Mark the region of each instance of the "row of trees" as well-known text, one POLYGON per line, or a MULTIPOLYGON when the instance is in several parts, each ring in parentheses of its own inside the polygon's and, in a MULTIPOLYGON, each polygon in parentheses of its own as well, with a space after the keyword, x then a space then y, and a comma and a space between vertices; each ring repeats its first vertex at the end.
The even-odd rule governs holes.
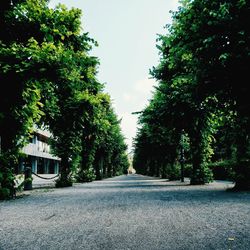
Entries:
POLYGON ((1 3, 0 18, 0 81, 2 85, 0 95, 0 133, 1 143, 0 166, 0 196, 5 197, 9 195, 11 189, 13 177, 13 168, 17 165, 21 149, 28 141, 33 131, 34 125, 48 129, 53 135, 52 146, 54 154, 61 158, 60 177, 57 186, 63 186, 72 185, 72 174, 80 181, 87 181, 120 174, 128 167, 125 142, 120 129, 120 123, 112 107, 109 95, 103 92, 104 86, 97 79, 98 58, 89 55, 89 52, 97 43, 81 30, 81 11, 75 8, 68 10, 64 5, 59 5, 54 9, 48 8, 48 0, 5 0, 1 3))
POLYGON ((160 35, 158 39, 158 46, 160 57, 160 63, 149 72, 159 83, 149 104, 139 115, 139 123, 140 127, 134 141, 134 166, 139 173, 169 177, 176 174, 179 170, 180 151, 184 148, 186 163, 190 163, 191 167, 190 175, 192 184, 203 184, 212 180, 211 162, 220 161, 226 161, 233 169, 236 189, 250 189, 250 104, 249 100, 250 92, 250 87, 248 78, 250 66, 250 28, 248 19, 250 14, 250 2, 245 0, 218 0, 214 1, 198 0, 183 0, 178 10, 172 14, 173 24, 166 27, 168 31, 166 35, 160 35))

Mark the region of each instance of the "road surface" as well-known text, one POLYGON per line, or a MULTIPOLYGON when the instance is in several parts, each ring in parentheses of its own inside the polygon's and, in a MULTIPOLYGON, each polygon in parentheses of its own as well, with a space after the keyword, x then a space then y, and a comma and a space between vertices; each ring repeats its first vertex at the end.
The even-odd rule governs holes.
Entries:
POLYGON ((169 182, 163 179, 154 178, 137 175, 123 176, 82 184, 76 184, 71 188, 51 189, 39 189, 25 192, 25 197, 15 200, 0 202, 0 250, 32 250, 41 249, 48 250, 79 249, 88 250, 103 249, 111 250, 115 249, 120 250, 127 249, 154 250, 169 249, 174 250, 209 249, 230 250, 228 249, 246 250, 250 249, 250 192, 235 193, 226 191, 227 188, 233 186, 229 183, 219 182, 203 186, 191 186, 187 183, 169 182))

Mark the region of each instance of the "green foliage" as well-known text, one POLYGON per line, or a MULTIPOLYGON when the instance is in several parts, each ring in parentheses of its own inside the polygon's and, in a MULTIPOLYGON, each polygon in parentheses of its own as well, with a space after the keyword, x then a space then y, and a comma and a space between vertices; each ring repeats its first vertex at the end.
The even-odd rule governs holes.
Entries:
POLYGON ((85 170, 81 170, 77 175, 77 179, 75 179, 79 182, 90 182, 96 179, 96 175, 95 174, 94 169, 91 169, 89 168, 85 170))
POLYGON ((99 63, 97 58, 89 55, 92 45, 97 46, 96 41, 89 37, 87 33, 82 33, 81 24, 81 11, 75 8, 68 10, 65 6, 60 4, 54 9, 48 8, 48 1, 26 0, 28 1, 7 1, 2 7, 0 18, 0 80, 4 89, 0 93, 0 124, 1 150, 0 173, 3 177, 0 184, 7 185, 7 181, 4 168, 11 169, 18 163, 19 152, 27 142, 34 129, 34 125, 48 129, 53 135, 51 142, 53 153, 61 158, 61 176, 56 186, 65 186, 72 185, 71 174, 80 173, 84 171, 91 172, 95 162, 99 163, 100 159, 104 158, 101 172, 111 176, 119 173, 124 164, 124 153, 126 149, 124 138, 121 134, 118 120, 111 107, 110 98, 107 94, 103 93, 103 85, 96 80, 97 68, 99 63))
POLYGON ((234 169, 236 174, 235 173, 234 179, 236 183, 235 188, 235 190, 249 190, 250 182, 250 162, 247 158, 247 160, 237 161, 237 164, 236 164, 234 169))
POLYGON ((14 176, 11 169, 9 169, 5 167, 0 169, 0 200, 3 199, 11 198, 11 197, 14 193, 14 176))
POLYGON ((213 173, 211 169, 210 169, 206 163, 203 163, 199 168, 195 169, 193 169, 191 176, 191 180, 190 184, 193 185, 201 185, 213 181, 213 173))
POLYGON ((185 177, 189 177, 190 178, 192 174, 193 168, 192 164, 188 163, 189 164, 184 164, 184 175, 185 177))
POLYGON ((0 188, 0 200, 4 200, 10 198, 10 189, 6 188, 0 188))
POLYGON ((209 168, 212 170, 213 174, 215 180, 235 180, 235 174, 234 170, 235 166, 235 162, 231 160, 223 160, 225 161, 221 161, 210 163, 209 164, 209 168))
POLYGON ((55 186, 56 188, 69 187, 73 185, 73 180, 72 182, 71 178, 60 178, 56 180, 55 186))
MULTIPOLYGON (((250 13, 249 2, 236 0, 230 1, 221 0, 217 1, 185 0, 177 11, 172 13, 173 23, 167 26, 168 34, 159 36, 157 46, 160 56, 160 62, 157 67, 153 67, 150 73, 158 82, 154 95, 147 108, 140 113, 139 122, 141 126, 135 139, 135 148, 134 163, 137 171, 146 174, 156 174, 158 165, 165 166, 169 163, 172 167, 178 150, 185 146, 178 143, 181 131, 183 130, 189 140, 189 148, 185 149, 186 160, 192 164, 191 184, 202 184, 211 181, 211 171, 208 166, 213 161, 230 159, 237 162, 234 169, 235 173, 236 186, 246 189, 250 189, 247 164, 240 162, 249 160, 249 148, 250 108, 248 99, 250 88, 246 86, 244 79, 248 79, 248 71, 250 64, 249 46, 244 46, 249 43, 249 32, 248 17, 250 13)), ((165 176, 168 168, 162 168, 165 176)))
POLYGON ((181 177, 180 172, 180 164, 175 163, 175 164, 167 166, 166 175, 165 179, 166 178, 169 179, 171 181, 176 180, 180 180, 181 177))

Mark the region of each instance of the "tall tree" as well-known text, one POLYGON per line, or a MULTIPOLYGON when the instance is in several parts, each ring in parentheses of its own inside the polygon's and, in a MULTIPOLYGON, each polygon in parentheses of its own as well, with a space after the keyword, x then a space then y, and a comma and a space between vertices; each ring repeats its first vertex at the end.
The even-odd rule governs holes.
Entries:
POLYGON ((81 12, 78 8, 69 10, 64 6, 59 4, 55 9, 50 9, 46 0, 9 1, 5 0, 3 4, 0 15, 1 22, 0 41, 0 80, 6 88, 0 95, 0 125, 1 147, 0 170, 0 181, 1 187, 10 190, 13 177, 11 168, 17 161, 19 151, 27 141, 32 132, 34 125, 43 126, 50 130, 53 135, 53 152, 61 158, 61 175, 57 186, 71 185, 70 173, 80 164, 84 165, 83 160, 85 156, 83 152, 87 152, 87 158, 94 154, 94 143, 87 151, 87 140, 96 130, 100 130, 103 124, 97 122, 98 118, 105 105, 105 96, 102 92, 104 87, 96 78, 98 63, 98 59, 89 55, 92 46, 98 44, 86 34, 82 32, 81 23, 81 12))
MULTIPOLYGON (((249 27, 247 19, 250 10, 248 1, 242 0, 227 1, 227 0, 214 1, 184 0, 177 12, 173 13, 173 25, 167 26, 168 34, 158 37, 161 44, 156 46, 160 49, 160 64, 152 69, 151 75, 159 81, 159 87, 157 91, 163 92, 161 103, 165 106, 153 110, 158 116, 163 115, 169 121, 167 125, 161 122, 158 126, 168 128, 173 132, 182 128, 187 132, 190 138, 191 152, 193 164, 193 173, 191 177, 191 184, 201 184, 210 179, 207 164, 211 157, 212 150, 211 146, 216 129, 222 124, 222 118, 230 112, 234 113, 235 125, 234 129, 236 150, 236 188, 243 189, 249 189, 249 121, 250 107, 247 99, 249 88, 245 81, 250 62, 249 49, 249 27)), ((151 123, 142 122, 150 127, 157 126, 156 122, 151 123)))

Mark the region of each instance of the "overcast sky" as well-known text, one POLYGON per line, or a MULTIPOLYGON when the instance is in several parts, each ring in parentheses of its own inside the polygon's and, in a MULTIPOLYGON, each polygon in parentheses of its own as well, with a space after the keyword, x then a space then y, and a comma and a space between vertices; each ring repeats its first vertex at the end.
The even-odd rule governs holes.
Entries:
POLYGON ((129 151, 132 149, 132 138, 136 136, 137 116, 130 113, 137 111, 141 111, 147 104, 151 97, 155 81, 150 78, 149 71, 153 66, 157 66, 159 58, 156 43, 157 34, 166 34, 164 26, 171 23, 171 17, 170 10, 175 11, 179 5, 177 0, 50 0, 50 6, 53 7, 59 3, 65 4, 68 8, 75 7, 82 10, 82 26, 84 32, 89 32, 89 36, 93 38, 98 42, 99 46, 93 49, 90 54, 98 57, 100 61, 99 73, 97 77, 100 82, 105 83, 105 91, 111 95, 113 106, 118 117, 122 119, 121 127, 127 143, 129 151))

